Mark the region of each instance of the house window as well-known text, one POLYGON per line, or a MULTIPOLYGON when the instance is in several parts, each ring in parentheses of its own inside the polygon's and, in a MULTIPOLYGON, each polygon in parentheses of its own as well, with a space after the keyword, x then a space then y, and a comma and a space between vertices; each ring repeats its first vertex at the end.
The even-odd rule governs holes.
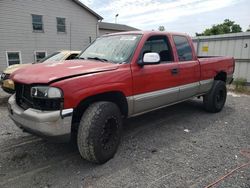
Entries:
POLYGON ((41 15, 33 15, 32 13, 32 21, 33 31, 43 32, 43 20, 41 15))
POLYGON ((6 57, 8 65, 8 66, 16 64, 20 64, 21 62, 21 56, 20 52, 6 52, 6 57))
POLYGON ((37 52, 39 51, 35 52, 35 62, 38 62, 42 59, 46 57, 47 53, 45 52, 39 52, 41 51, 37 52))
POLYGON ((57 32, 65 33, 66 31, 66 29, 65 18, 61 18, 57 17, 57 32))

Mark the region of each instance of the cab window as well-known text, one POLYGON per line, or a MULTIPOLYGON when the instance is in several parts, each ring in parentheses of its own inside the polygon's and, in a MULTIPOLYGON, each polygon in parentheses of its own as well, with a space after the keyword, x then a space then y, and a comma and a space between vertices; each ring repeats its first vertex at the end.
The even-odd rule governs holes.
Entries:
POLYGON ((193 59, 192 54, 192 49, 189 43, 187 38, 184 36, 179 36, 175 35, 177 36, 173 36, 174 41, 177 51, 179 61, 189 61, 193 59))
POLYGON ((171 48, 168 40, 166 36, 152 36, 148 38, 148 39, 145 43, 142 49, 142 51, 140 55, 140 59, 142 60, 145 53, 154 52, 158 53, 160 55, 160 59, 161 63, 165 62, 169 62, 173 61, 173 58, 171 48))

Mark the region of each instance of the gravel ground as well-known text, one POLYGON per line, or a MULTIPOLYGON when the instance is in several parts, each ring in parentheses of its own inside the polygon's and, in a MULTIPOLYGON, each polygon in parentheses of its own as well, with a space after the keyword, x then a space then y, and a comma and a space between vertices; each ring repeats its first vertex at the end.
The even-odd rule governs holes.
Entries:
POLYGON ((1 87, 0 88, 0 105, 2 105, 6 104, 7 101, 9 96, 11 95, 3 91, 1 87))
MULTIPOLYGON (((8 117, 6 105, 0 103, 0 187, 61 187, 144 187, 160 187, 196 188, 205 187, 241 164, 246 163, 250 160, 239 152, 243 149, 250 149, 250 96, 240 95, 229 93, 226 105, 222 112, 215 114, 208 113, 203 110, 201 100, 192 100, 137 117, 130 119, 125 122, 123 138, 118 151, 114 158, 103 165, 95 165, 81 159, 75 147, 69 144, 53 144, 19 130, 8 117)), ((222 188, 250 188, 250 166, 240 169, 230 176, 217 184, 216 187, 222 188)))

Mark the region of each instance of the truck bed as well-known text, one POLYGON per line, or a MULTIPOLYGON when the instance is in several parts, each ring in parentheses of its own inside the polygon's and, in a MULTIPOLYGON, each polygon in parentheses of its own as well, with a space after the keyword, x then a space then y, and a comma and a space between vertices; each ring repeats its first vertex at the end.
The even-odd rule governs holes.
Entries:
POLYGON ((215 77, 219 72, 225 72, 227 76, 228 77, 232 77, 233 71, 234 73, 234 68, 235 62, 234 58, 230 57, 214 56, 198 56, 198 60, 200 64, 201 76, 201 80, 206 80, 206 79, 215 77))

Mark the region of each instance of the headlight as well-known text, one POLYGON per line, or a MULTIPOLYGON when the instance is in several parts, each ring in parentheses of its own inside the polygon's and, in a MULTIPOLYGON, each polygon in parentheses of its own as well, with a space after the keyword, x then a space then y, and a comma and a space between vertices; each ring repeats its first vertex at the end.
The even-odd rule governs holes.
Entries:
POLYGON ((7 74, 3 73, 1 75, 1 80, 4 80, 9 79, 10 75, 11 74, 7 74))
POLYGON ((4 72, 3 74, 2 72, 0 79, 1 79, 2 81, 5 76, 4 72))
POLYGON ((43 98, 47 99, 54 98, 62 98, 63 96, 62 90, 58 88, 46 86, 35 86, 37 87, 32 87, 31 90, 31 97, 38 98, 43 98))

